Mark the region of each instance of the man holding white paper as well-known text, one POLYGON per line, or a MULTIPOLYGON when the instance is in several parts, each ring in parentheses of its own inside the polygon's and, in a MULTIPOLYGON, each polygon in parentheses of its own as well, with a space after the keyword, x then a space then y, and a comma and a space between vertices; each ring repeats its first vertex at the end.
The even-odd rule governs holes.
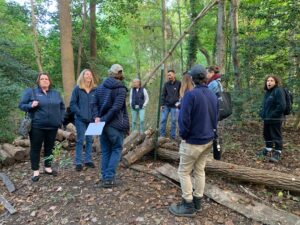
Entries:
POLYGON ((95 119, 95 123, 105 122, 105 126, 100 137, 100 141, 102 153, 101 171, 102 179, 102 187, 107 188, 116 186, 116 181, 115 179, 116 171, 120 161, 124 137, 124 134, 129 131, 129 121, 126 106, 126 99, 127 89, 122 82, 124 78, 122 65, 117 64, 113 64, 109 71, 109 77, 100 85, 98 87, 96 91, 95 102, 93 105, 93 116, 95 119))

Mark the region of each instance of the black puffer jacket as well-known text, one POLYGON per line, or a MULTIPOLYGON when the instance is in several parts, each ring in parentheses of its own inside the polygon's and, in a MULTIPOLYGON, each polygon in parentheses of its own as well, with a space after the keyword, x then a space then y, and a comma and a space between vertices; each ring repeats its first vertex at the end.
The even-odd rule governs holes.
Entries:
POLYGON ((268 123, 276 123, 281 122, 284 118, 284 113, 286 106, 285 98, 284 95, 283 90, 279 87, 275 86, 275 87, 269 90, 266 90, 263 101, 262 108, 260 115, 263 120, 268 123))

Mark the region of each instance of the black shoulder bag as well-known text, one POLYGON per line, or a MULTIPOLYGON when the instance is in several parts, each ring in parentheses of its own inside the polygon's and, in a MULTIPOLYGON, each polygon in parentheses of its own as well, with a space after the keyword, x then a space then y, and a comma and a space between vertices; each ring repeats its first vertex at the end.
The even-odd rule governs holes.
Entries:
MULTIPOLYGON (((32 119, 29 112, 25 112, 25 115, 23 119, 21 120, 18 132, 23 138, 27 138, 28 135, 31 129, 32 119)), ((34 88, 32 88, 32 96, 34 101, 36 98, 35 91, 34 93, 34 88)))

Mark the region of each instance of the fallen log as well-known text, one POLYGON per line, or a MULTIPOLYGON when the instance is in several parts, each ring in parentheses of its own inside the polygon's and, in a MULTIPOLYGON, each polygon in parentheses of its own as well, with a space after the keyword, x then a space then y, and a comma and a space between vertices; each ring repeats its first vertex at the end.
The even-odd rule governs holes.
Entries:
POLYGON ((74 133, 67 131, 61 130, 63 129, 58 129, 57 133, 56 138, 58 141, 64 141, 62 140, 66 139, 70 141, 75 141, 76 139, 76 135, 74 133))
POLYGON ((169 138, 162 137, 158 137, 157 144, 157 146, 160 146, 171 141, 169 138))
MULTIPOLYGON (((247 217, 261 222, 265 224, 276 225, 280 224, 291 225, 300 224, 300 217, 290 213, 280 210, 275 209, 265 205, 241 195, 235 193, 229 190, 223 190, 219 188, 215 185, 207 184, 206 182, 204 193, 206 196, 212 199, 220 204, 225 206, 247 217)), ((177 173, 177 169, 169 164, 162 165, 164 166, 155 169, 163 175, 170 178, 175 181, 179 182, 179 178, 177 173)))
POLYGON ((133 139, 129 141, 125 144, 123 146, 122 152, 122 156, 127 154, 130 151, 140 144, 145 140, 146 134, 144 133, 140 134, 137 135, 139 136, 137 136, 133 139))
POLYGON ((0 164, 4 166, 9 166, 13 164, 14 164, 15 160, 14 158, 5 151, 2 149, 0 149, 0 164))
POLYGON ((129 167, 132 164, 138 160, 146 154, 154 150, 155 145, 154 140, 151 136, 150 138, 146 138, 144 142, 140 145, 135 148, 135 149, 124 156, 122 162, 125 166, 129 167))
POLYGON ((75 125, 71 123, 69 123, 66 127, 66 131, 76 134, 77 134, 75 125))
POLYGON ((17 212, 11 204, 1 195, 0 196, 0 203, 8 210, 10 214, 13 214, 17 212))
POLYGON ((164 148, 170 150, 177 151, 178 153, 179 148, 179 144, 177 142, 171 141, 173 142, 168 142, 161 145, 159 146, 162 148, 164 148))
POLYGON ((10 193, 14 192, 16 190, 14 185, 11 180, 10 180, 6 174, 2 173, 0 173, 0 177, 8 190, 10 193))
POLYGON ((14 140, 12 144, 16 146, 26 147, 30 147, 30 140, 28 139, 18 139, 14 140))
MULTIPOLYGON (((295 175, 287 174, 275 171, 270 171, 242 166, 243 165, 237 165, 230 163, 223 162, 218 160, 208 160, 206 164, 206 173, 217 173, 230 178, 242 181, 255 183, 277 188, 296 192, 300 193, 300 177, 295 175)), ((179 156, 178 152, 173 151, 161 148, 158 148, 157 153, 158 157, 169 160, 174 161, 179 161, 179 156)))
POLYGON ((139 132, 135 131, 132 132, 125 138, 123 143, 123 147, 126 146, 130 141, 131 143, 133 139, 134 140, 139 134, 139 132))
POLYGON ((11 144, 10 144, 7 143, 2 145, 3 150, 5 151, 17 161, 21 161, 28 158, 29 154, 29 150, 25 148, 19 146, 17 147, 11 144))

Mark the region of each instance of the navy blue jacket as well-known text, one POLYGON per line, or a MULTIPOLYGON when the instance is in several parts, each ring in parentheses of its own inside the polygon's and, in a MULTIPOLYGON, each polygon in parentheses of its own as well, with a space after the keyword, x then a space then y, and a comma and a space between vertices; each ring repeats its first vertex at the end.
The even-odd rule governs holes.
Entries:
POLYGON ((181 105, 178 122, 179 124, 179 133, 183 140, 190 144, 202 145, 210 142, 214 137, 214 131, 217 127, 218 115, 218 101, 216 95, 212 91, 208 89, 207 85, 197 85, 193 90, 186 92, 182 100, 181 105))
POLYGON ((142 109, 145 102, 144 89, 143 87, 140 87, 138 91, 136 91, 136 88, 132 88, 132 99, 131 106, 134 110, 135 108, 135 106, 138 105, 140 110, 141 109, 142 109))
POLYGON ((286 103, 285 98, 283 91, 280 87, 275 86, 275 87, 269 90, 266 90, 263 100, 262 107, 262 109, 260 113, 261 118, 267 123, 276 123, 281 122, 284 118, 284 112, 286 107, 286 103))
POLYGON ((92 111, 92 105, 94 101, 96 90, 97 89, 92 89, 88 94, 84 89, 80 89, 78 85, 77 84, 73 90, 70 102, 70 106, 71 112, 75 113, 75 119, 77 119, 83 122, 87 123, 91 122, 93 118, 92 111))
POLYGON ((36 128, 45 129, 55 129, 59 128, 62 124, 64 119, 65 110, 65 106, 61 97, 59 93, 51 88, 49 90, 46 95, 39 87, 36 87, 33 94, 32 88, 29 88, 24 91, 23 95, 19 104, 19 108, 25 112, 29 112, 32 119, 32 127, 36 128), (37 100, 39 103, 37 107, 33 108, 32 109, 31 105, 34 100, 37 100))
POLYGON ((176 108, 175 103, 177 103, 178 102, 180 97, 179 94, 180 89, 181 85, 181 82, 176 80, 174 82, 170 81, 167 81, 164 85, 162 93, 162 106, 168 106, 166 107, 176 108))
POLYGON ((129 131, 129 120, 126 108, 126 99, 127 89, 122 82, 112 77, 108 77, 102 84, 98 86, 95 96, 95 102, 93 105, 93 118, 100 117, 100 122, 106 122, 106 126, 110 126, 116 129, 123 131, 129 131))

